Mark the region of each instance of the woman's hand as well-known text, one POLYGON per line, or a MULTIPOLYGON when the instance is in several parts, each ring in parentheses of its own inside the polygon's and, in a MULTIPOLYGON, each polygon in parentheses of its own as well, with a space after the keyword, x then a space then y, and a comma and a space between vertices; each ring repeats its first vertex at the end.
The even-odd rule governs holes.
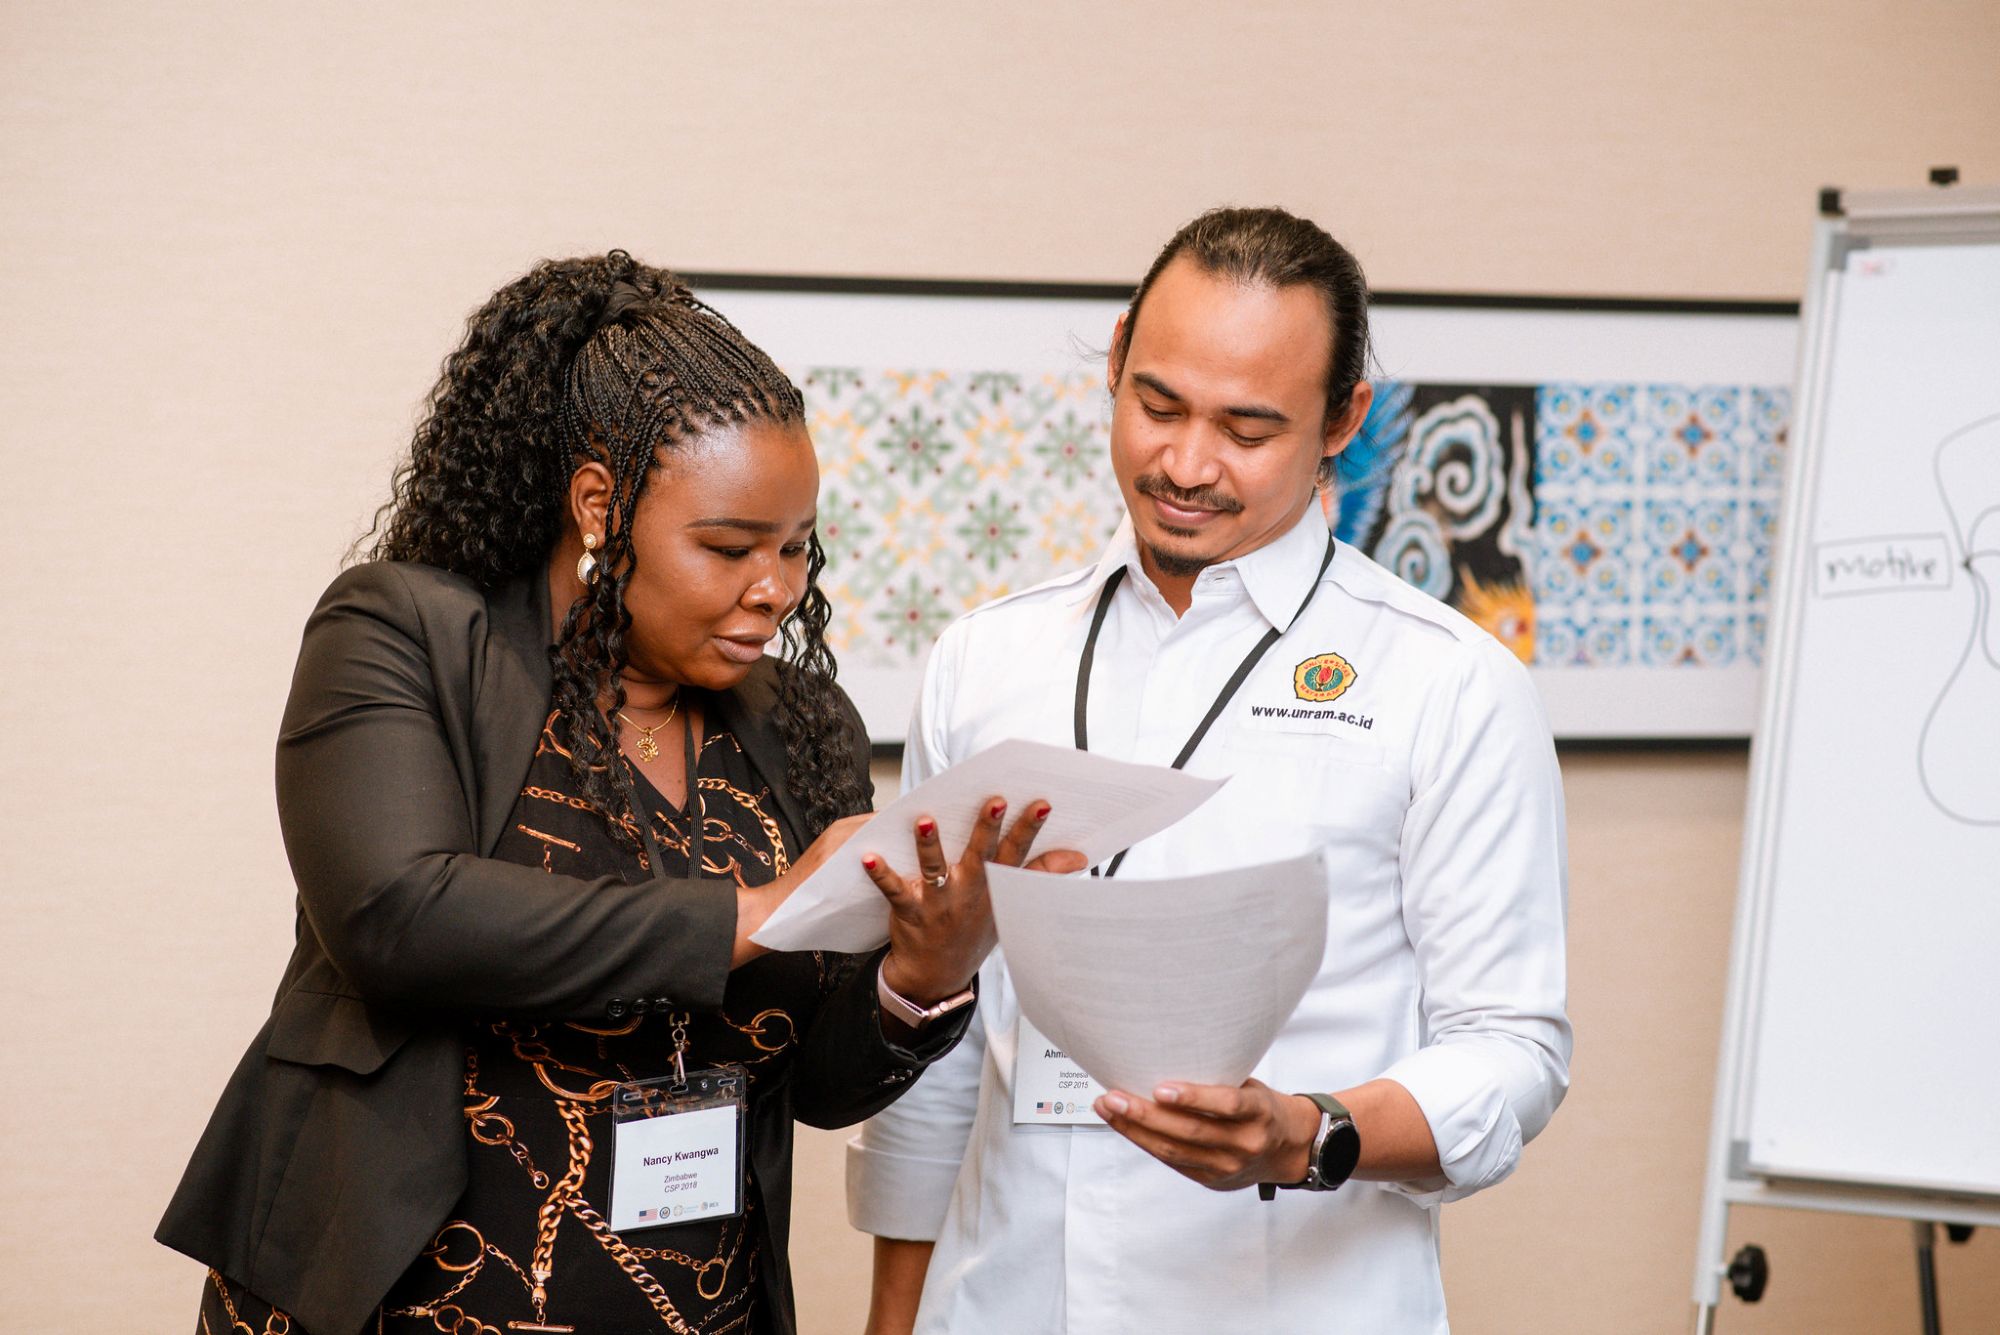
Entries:
POLYGON ((731 967, 736 968, 767 952, 766 948, 750 940, 788 896, 820 867, 873 817, 870 813, 841 818, 827 826, 806 851, 782 876, 764 885, 739 889, 737 924, 731 967))
MULTIPOLYGON (((884 982, 898 994, 926 1006, 964 990, 997 940, 987 889, 986 863, 1022 866, 1050 812, 1048 802, 1036 800, 1001 833, 1008 804, 997 796, 983 802, 974 829, 956 862, 947 862, 934 819, 924 817, 915 824, 916 874, 906 877, 896 872, 879 852, 863 855, 863 867, 891 905, 890 950, 882 965, 884 982)), ((1043 854, 1027 865, 1032 870, 1061 873, 1081 870, 1086 864, 1082 854, 1062 849, 1043 854)))

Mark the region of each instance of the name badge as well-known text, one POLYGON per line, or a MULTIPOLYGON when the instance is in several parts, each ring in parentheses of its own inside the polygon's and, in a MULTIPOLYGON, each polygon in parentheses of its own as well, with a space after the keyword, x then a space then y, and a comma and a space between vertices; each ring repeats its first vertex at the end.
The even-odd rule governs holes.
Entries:
POLYGON ((741 1214, 745 1147, 742 1132, 747 1102, 747 1080, 740 1068, 726 1067, 688 1072, 685 1077, 620 1084, 612 1093, 613 1163, 609 1220, 613 1233, 741 1214))
POLYGON ((1034 1027, 1023 1015, 1018 1018, 1013 1088, 1015 1124, 1104 1126, 1103 1120, 1091 1110, 1092 1101, 1104 1092, 1068 1055, 1034 1027))

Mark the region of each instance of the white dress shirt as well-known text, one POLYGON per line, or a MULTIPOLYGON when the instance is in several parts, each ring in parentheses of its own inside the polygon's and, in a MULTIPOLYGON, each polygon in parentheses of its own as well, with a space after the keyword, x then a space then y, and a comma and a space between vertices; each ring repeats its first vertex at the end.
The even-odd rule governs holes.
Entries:
POLYGON ((1177 617, 1142 570, 1128 520, 1098 565, 977 609, 948 628, 932 656, 906 745, 906 787, 1008 737, 1071 745, 1076 668, 1097 596, 1114 569, 1128 567, 1100 634, 1088 705, 1091 750, 1155 764, 1169 764, 1259 635, 1288 626, 1222 713, 1186 768, 1231 780, 1188 819, 1131 849, 1119 877, 1167 876, 1273 860, 1317 846, 1328 850, 1330 904, 1325 961, 1255 1076, 1283 1092, 1336 1091, 1384 1076, 1407 1087, 1429 1122, 1443 1166, 1440 1178, 1402 1183, 1351 1182, 1334 1193, 1209 1191, 1105 1128, 1013 1124, 1012 1093, 1018 1006, 999 952, 982 967, 978 1014, 965 1040, 849 1145, 849 1215, 857 1228, 886 1237, 936 1241, 916 1328, 921 1335, 1107 1335, 1125 1332, 1445 1332, 1437 1239, 1439 1205, 1501 1181, 1554 1112, 1566 1089, 1572 1035, 1565 1013, 1565 858, 1561 787, 1548 727, 1524 667, 1486 632, 1341 543, 1306 611, 1291 625, 1325 554, 1326 528, 1315 506, 1282 538, 1197 576, 1189 611, 1177 617), (1302 698, 1297 669, 1329 651, 1352 667, 1352 684, 1330 702, 1302 698))

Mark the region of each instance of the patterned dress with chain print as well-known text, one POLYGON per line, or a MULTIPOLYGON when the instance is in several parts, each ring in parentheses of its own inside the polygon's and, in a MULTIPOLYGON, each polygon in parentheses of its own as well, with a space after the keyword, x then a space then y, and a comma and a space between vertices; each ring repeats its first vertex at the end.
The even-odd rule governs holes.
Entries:
MULTIPOLYGON (((756 1182, 745 1183, 743 1216, 618 1234, 608 1224, 611 1144, 610 1091, 618 1082, 669 1075, 677 1041, 684 1036, 688 1069, 734 1063, 749 1073, 751 1117, 758 1116, 758 1086, 780 1073, 798 1034, 834 982, 825 960, 812 954, 772 954, 733 971, 720 1012, 666 1012, 592 1024, 493 1019, 469 1031, 463 1080, 469 1185, 450 1218, 390 1293, 374 1326, 384 1335, 508 1335, 520 1331, 675 1332, 679 1335, 751 1335, 761 1329, 756 1297, 762 1223, 756 1182)), ((494 856, 571 876, 648 880, 647 856, 614 839, 599 811, 580 796, 561 743, 546 724, 525 785, 494 856)), ((704 874, 754 886, 786 871, 789 858, 766 790, 733 736, 719 731, 704 738, 697 768, 706 822, 704 874)), ((213 1275, 202 1310, 202 1335, 305 1335, 298 1327, 231 1283, 213 1275)), ((668 876, 684 874, 690 844, 688 819, 635 771, 640 806, 650 813, 668 876)))

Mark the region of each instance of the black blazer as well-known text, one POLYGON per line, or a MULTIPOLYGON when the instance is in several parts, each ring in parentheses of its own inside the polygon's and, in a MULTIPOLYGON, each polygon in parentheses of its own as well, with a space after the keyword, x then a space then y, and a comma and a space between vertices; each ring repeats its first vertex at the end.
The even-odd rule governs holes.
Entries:
MULTIPOLYGON (((722 1000, 735 930, 735 887, 717 880, 633 883, 560 877, 490 857, 519 795, 551 700, 546 583, 527 578, 492 593, 430 566, 385 563, 357 566, 334 580, 308 622, 277 749, 280 824, 299 893, 296 944, 267 1021, 234 1072, 156 1235, 295 1317, 313 1335, 353 1335, 447 1217, 467 1182, 460 1094, 465 1021, 491 1015, 599 1021, 638 1002, 714 1009, 722 1000)), ((913 1051, 889 1043, 880 1029, 872 958, 844 957, 846 975, 803 1034, 792 1065, 775 1087, 762 1087, 747 1141, 767 1231, 761 1295, 778 1331, 795 1329, 787 1256, 793 1116, 815 1126, 843 1126, 880 1110, 965 1031, 962 1014, 913 1051)), ((785 786, 786 754, 774 722, 780 666, 768 659, 716 704, 716 726, 730 730, 772 791, 788 846, 796 853, 817 833, 785 786)), ((866 736, 849 703, 856 771, 867 786, 866 736)))

